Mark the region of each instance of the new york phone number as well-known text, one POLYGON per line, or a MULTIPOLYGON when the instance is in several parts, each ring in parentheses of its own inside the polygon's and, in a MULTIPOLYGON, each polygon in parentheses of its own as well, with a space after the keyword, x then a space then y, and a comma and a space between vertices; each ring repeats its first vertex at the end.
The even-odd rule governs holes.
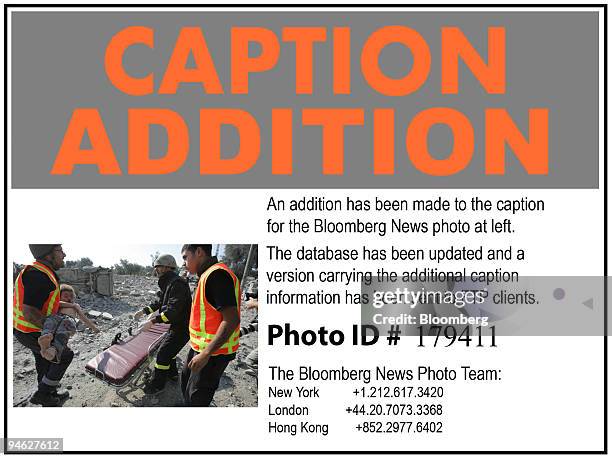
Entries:
POLYGON ((444 395, 444 388, 441 386, 372 386, 370 387, 361 387, 353 391, 354 395, 366 398, 442 398, 444 395))

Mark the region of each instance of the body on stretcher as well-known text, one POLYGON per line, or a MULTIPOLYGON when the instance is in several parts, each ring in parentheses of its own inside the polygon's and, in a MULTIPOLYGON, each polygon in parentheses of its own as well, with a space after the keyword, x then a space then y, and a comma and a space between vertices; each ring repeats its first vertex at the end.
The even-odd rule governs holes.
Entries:
POLYGON ((120 387, 126 386, 135 375, 139 376, 148 365, 158 349, 170 327, 168 324, 155 324, 147 331, 142 331, 124 341, 114 344, 90 360, 86 366, 86 371, 92 374, 97 378, 110 385, 120 387))

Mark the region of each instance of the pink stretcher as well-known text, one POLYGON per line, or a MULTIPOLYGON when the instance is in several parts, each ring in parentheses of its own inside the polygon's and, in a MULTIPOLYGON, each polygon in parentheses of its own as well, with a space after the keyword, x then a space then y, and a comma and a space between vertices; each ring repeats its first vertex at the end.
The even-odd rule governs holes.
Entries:
POLYGON ((169 328, 169 324, 155 324, 147 331, 142 331, 124 341, 114 340, 119 341, 103 351, 87 363, 86 370, 97 378, 110 385, 118 387, 122 387, 128 384, 133 380, 137 381, 144 370, 148 367, 161 344, 169 328))

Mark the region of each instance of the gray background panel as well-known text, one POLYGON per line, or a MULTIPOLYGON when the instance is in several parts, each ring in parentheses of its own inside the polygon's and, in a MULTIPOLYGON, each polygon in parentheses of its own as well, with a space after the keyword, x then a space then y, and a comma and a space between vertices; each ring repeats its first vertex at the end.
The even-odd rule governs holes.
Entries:
MULTIPOLYGON (((598 15, 594 12, 404 12, 294 13, 260 12, 255 13, 199 12, 15 12, 11 13, 11 148, 12 188, 598 188, 598 15), (104 53, 111 36, 133 24, 155 29, 155 50, 135 45, 125 55, 126 68, 135 75, 154 71, 157 90, 181 27, 197 26, 202 28, 226 95, 206 95, 198 84, 183 84, 176 95, 127 96, 113 87, 104 72, 104 53), (282 44, 279 60, 274 70, 250 76, 250 95, 230 95, 230 29, 234 26, 270 27, 280 39, 282 26, 326 26, 328 41, 315 46, 314 95, 295 95, 295 54, 293 44, 282 44), (364 41, 375 30, 386 25, 402 25, 416 29, 427 40, 433 57, 428 80, 417 92, 404 97, 385 97, 371 90, 361 75, 359 56, 364 41), (436 105, 455 108, 471 119, 475 134, 475 151, 470 165, 463 171, 450 177, 432 177, 415 170, 405 151, 405 129, 414 114, 436 105), (190 128, 190 154, 184 166, 176 173, 158 176, 127 176, 127 109, 138 107, 168 108, 179 112, 190 128), (199 108, 228 107, 247 109, 257 120, 261 131, 261 154, 255 166, 246 173, 233 176, 200 176, 199 171, 199 108), (527 132, 528 108, 549 107, 549 176, 529 176, 510 151, 507 155, 505 176, 484 176, 484 109, 490 107, 505 107, 523 132, 527 132), (458 26, 482 55, 486 56, 487 26, 505 26, 507 54, 506 95, 487 95, 465 66, 461 65, 459 95, 440 95, 440 27, 458 26), (98 107, 124 175, 102 177, 95 166, 77 166, 72 175, 56 176, 49 175, 73 110, 78 107, 98 107), (308 107, 364 107, 365 126, 345 129, 345 167, 343 176, 323 176, 321 170, 321 128, 301 125, 301 109, 308 107), (396 109, 396 142, 395 176, 376 176, 372 172, 372 109, 378 107, 396 109), (271 108, 293 107, 294 172, 292 176, 273 176, 271 172, 270 134, 271 108), (332 90, 332 63, 331 28, 335 26, 351 27, 352 95, 333 96, 332 90)), ((411 67, 410 53, 400 45, 391 45, 381 55, 381 66, 391 74, 405 72, 411 67)), ((439 126, 430 130, 430 148, 443 157, 453 147, 449 129, 439 126)), ((225 156, 238 148, 238 138, 229 128, 222 133, 225 156)), ((161 129, 153 130, 151 143, 158 153, 165 151, 166 137, 161 129)))

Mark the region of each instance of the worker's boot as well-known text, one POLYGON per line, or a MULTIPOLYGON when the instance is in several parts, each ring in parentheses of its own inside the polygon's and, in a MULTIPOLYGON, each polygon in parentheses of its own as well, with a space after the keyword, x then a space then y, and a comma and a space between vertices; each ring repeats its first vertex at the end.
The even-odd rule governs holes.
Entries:
MULTIPOLYGON (((150 395, 156 394, 162 392, 165 386, 166 382, 166 375, 161 373, 161 371, 156 369, 152 378, 148 381, 143 390, 145 394, 150 395)), ((169 371, 167 370, 163 370, 164 372, 169 371)))
POLYGON ((69 398, 70 398, 70 394, 68 390, 62 390, 58 388, 53 389, 50 394, 56 397, 61 401, 65 400, 69 398))
POLYGON ((30 400, 30 403, 38 405, 42 405, 44 407, 56 407, 60 405, 60 399, 54 395, 50 392, 38 390, 36 393, 34 393, 30 400))
POLYGON ((176 358, 171 360, 170 367, 168 371, 167 369, 167 378, 172 381, 174 381, 178 380, 179 373, 176 361, 176 358))

